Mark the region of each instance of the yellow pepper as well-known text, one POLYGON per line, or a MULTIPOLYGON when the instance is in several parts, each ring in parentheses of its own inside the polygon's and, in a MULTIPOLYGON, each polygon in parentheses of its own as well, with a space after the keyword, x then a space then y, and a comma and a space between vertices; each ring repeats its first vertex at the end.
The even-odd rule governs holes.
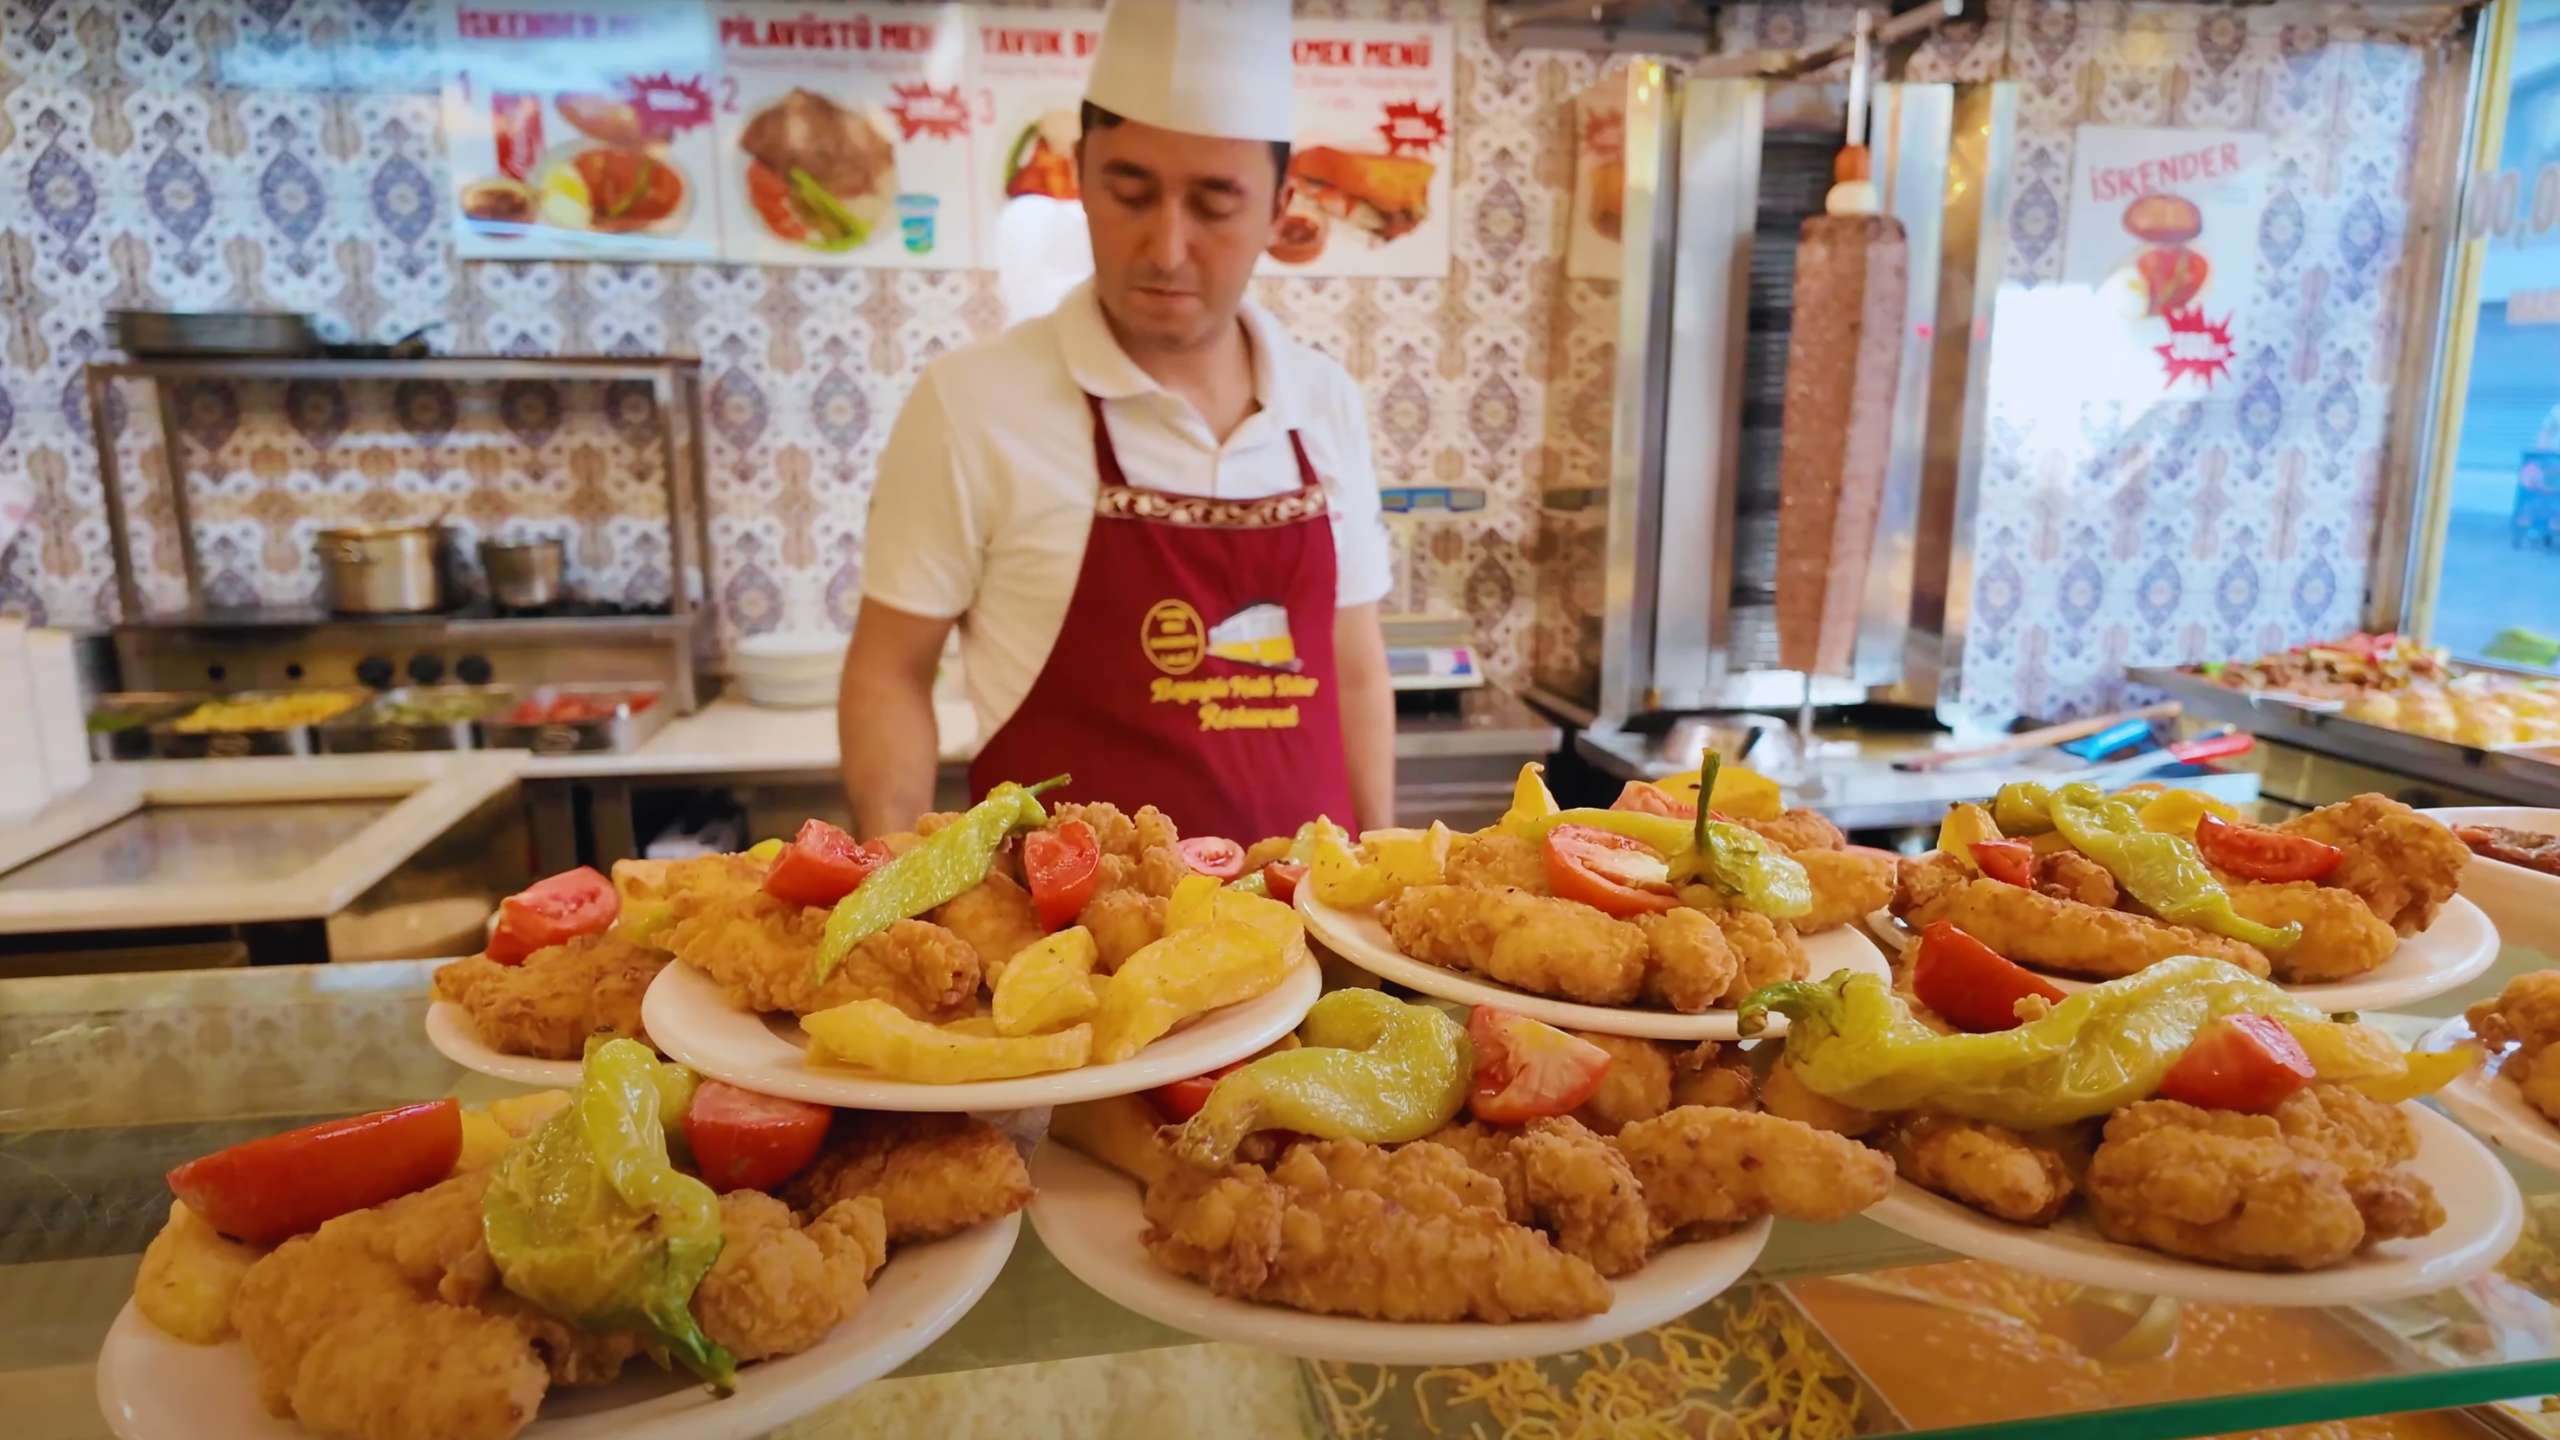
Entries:
POLYGON ((1361 909, 1373 906, 1387 897, 1393 887, 1383 867, 1360 862, 1338 832, 1320 831, 1314 838, 1310 868, 1306 881, 1318 901, 1339 909, 1361 909))
POLYGON ((1949 856, 1965 871, 1978 874, 1979 868, 1971 848, 1974 843, 2004 839, 2002 830, 1986 807, 1978 804, 1960 803, 1950 807, 1938 835, 1937 848, 1949 856))
POLYGON ((2209 813, 2227 822, 2239 822, 2240 816, 2236 809, 2200 791, 2184 789, 2167 789, 2146 800, 2139 812, 2143 825, 2152 831, 2193 837, 2203 815, 2209 813))
MULTIPOLYGON (((1765 820, 1778 818, 1785 811, 1780 786, 1768 776, 1739 765, 1724 765, 1717 770, 1705 808, 1736 819, 1765 820)), ((1677 799, 1696 804, 1703 781, 1703 770, 1692 770, 1666 777, 1653 783, 1677 799)))
POLYGON ((1543 823, 1558 813, 1559 806, 1543 780, 1543 763, 1531 762, 1523 765, 1517 777, 1511 806, 1496 823, 1495 829, 1527 839, 1537 839, 1544 835, 1543 823))
POLYGON ((944 1027, 910 1017, 885 1000, 865 999, 808 1014, 800 1021, 816 1053, 841 1059, 891 1079, 920 1083, 961 1083, 1004 1079, 1078 1068, 1091 1058, 1095 1029, 1083 1023, 1048 1035, 1009 1037, 975 1034, 966 1022, 944 1027))
POLYGON ((1371 830, 1362 835, 1357 852, 1384 872, 1394 886, 1437 884, 1444 879, 1448 854, 1453 837, 1445 823, 1435 820, 1427 830, 1395 829, 1371 830))
POLYGON ((1171 933, 1137 951, 1114 973, 1094 1022, 1094 1059, 1105 1064, 1127 1059, 1192 1016, 1259 996, 1279 985, 1306 954, 1302 932, 1292 944, 1275 944, 1269 931, 1236 921, 1214 919, 1206 925, 1171 933))

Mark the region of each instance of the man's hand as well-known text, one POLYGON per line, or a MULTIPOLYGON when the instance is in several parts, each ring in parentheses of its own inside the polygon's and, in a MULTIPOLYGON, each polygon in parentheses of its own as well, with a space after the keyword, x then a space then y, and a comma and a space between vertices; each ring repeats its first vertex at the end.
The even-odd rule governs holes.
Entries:
POLYGON ((1395 825, 1395 715, 1378 604, 1372 603, 1337 609, 1334 642, 1344 755, 1358 830, 1395 825))
POLYGON ((932 704, 932 688, 942 648, 953 622, 911 614, 865 599, 859 613, 841 677, 837 719, 844 786, 858 833, 867 838, 904 830, 933 805, 940 742, 932 704))

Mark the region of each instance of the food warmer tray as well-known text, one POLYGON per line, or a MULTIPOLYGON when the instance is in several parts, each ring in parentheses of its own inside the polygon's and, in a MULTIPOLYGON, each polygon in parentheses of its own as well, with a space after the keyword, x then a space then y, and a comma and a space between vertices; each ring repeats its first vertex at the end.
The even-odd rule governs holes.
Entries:
POLYGON ((2274 692, 2236 690, 2184 667, 2132 667, 2127 672, 2131 681, 2167 692, 2195 717, 2234 724, 2262 739, 2465 790, 2506 797, 2508 804, 2560 806, 2560 745, 2489 748, 2413 734, 2352 719, 2340 711, 2274 692))
MULTIPOLYGON (((177 716, 149 726, 153 756, 163 759, 187 759, 292 756, 309 756, 319 753, 317 729, 324 721, 290 726, 191 732, 176 729, 177 716)), ((199 698, 206 700, 251 704, 300 698, 310 692, 277 690, 228 692, 199 698)))
POLYGON ((483 747, 482 726, 489 718, 521 699, 524 692, 510 687, 420 686, 389 689, 351 712, 322 723, 318 730, 321 750, 331 754, 467 750, 483 747), (464 718, 437 722, 403 721, 386 717, 399 706, 434 705, 443 702, 458 702, 469 711, 464 718))
POLYGON ((525 692, 522 700, 542 696, 611 698, 618 701, 610 714, 590 720, 533 724, 508 723, 503 711, 480 723, 484 746, 495 749, 527 749, 537 754, 624 753, 637 749, 671 720, 673 707, 664 691, 657 686, 620 684, 560 684, 525 692))
POLYGON ((104 763, 152 759, 154 725, 178 718, 212 696, 211 692, 132 691, 107 693, 98 697, 86 718, 88 744, 93 760, 104 763))

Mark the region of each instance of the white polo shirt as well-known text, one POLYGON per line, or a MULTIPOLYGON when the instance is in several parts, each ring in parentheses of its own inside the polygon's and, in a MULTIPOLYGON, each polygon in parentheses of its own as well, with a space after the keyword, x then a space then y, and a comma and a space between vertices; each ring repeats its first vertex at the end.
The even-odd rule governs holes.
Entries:
POLYGON ((1131 485, 1191 496, 1249 500, 1284 493, 1301 483, 1287 431, 1296 427, 1328 495, 1337 563, 1337 604, 1346 607, 1378 601, 1391 587, 1390 562, 1361 395, 1338 363, 1294 341, 1268 312, 1249 302, 1242 307, 1259 407, 1221 445, 1188 402, 1165 390, 1118 347, 1089 283, 1072 291, 1054 312, 932 361, 902 408, 881 456, 865 539, 863 590, 866 598, 914 615, 958 620, 965 681, 983 740, 1009 719, 1048 660, 1079 576, 1099 485, 1087 393, 1102 398, 1118 460, 1131 485))

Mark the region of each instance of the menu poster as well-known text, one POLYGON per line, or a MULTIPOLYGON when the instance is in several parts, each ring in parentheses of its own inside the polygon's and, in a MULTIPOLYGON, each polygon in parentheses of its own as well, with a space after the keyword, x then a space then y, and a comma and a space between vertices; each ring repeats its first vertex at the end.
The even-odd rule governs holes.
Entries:
POLYGON ((2076 131, 2063 277, 2089 305, 2087 332, 2099 340, 2084 372, 2093 398, 2199 400, 2224 385, 2246 332, 2268 165, 2268 140, 2261 132, 2081 125, 2076 131))
POLYGON ((1294 64, 1297 133, 1290 170, 1294 193, 1262 273, 1283 275, 1446 276, 1450 262, 1450 195, 1453 28, 1447 24, 1299 20, 1295 31, 1294 64))
POLYGON ((465 259, 605 259, 708 260, 717 256, 720 215, 708 191, 715 181, 711 24, 704 8, 646 0, 460 0, 445 9, 448 63, 441 104, 458 253, 465 259))
POLYGON ((965 82, 968 36, 960 6, 852 6, 815 9, 804 3, 723 4, 715 13, 721 65, 717 127, 721 172, 718 200, 727 259, 754 263, 963 269, 976 263, 976 223, 970 183, 971 118, 965 82))
POLYGON ((973 11, 976 150, 983 254, 994 254, 994 230, 1007 202, 1029 195, 1074 203, 1081 200, 1074 154, 1080 131, 1079 109, 1104 18, 1103 11, 1035 11, 980 8, 973 11))
POLYGON ((1571 279, 1617 280, 1621 273, 1622 208, 1625 177, 1625 81, 1622 75, 1582 93, 1575 104, 1575 146, 1566 271, 1571 279))

